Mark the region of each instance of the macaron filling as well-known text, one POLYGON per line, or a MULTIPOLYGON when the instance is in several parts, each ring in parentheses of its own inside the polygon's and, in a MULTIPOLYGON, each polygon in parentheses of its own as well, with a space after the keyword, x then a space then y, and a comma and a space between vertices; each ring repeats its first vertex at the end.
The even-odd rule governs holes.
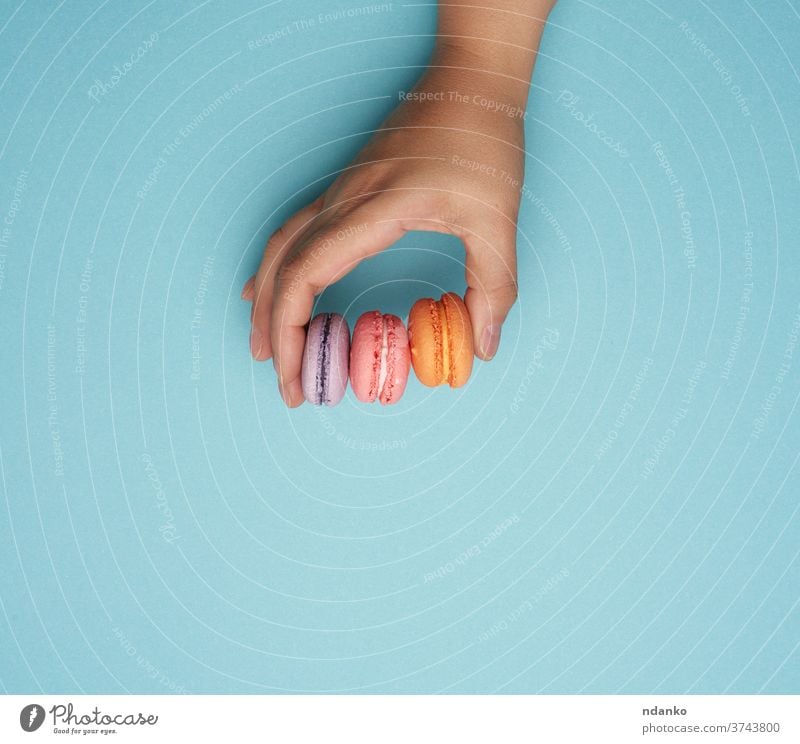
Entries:
POLYGON ((431 299, 429 306, 434 345, 434 374, 439 381, 444 381, 445 376, 444 357, 444 349, 445 345, 443 337, 443 327, 446 326, 446 321, 443 323, 441 303, 431 299))
POLYGON ((380 355, 379 373, 377 389, 379 397, 383 395, 388 374, 388 366, 387 361, 389 348, 388 339, 388 322, 385 316, 382 320, 382 339, 380 355))
POLYGON ((323 326, 319 352, 317 362, 317 368, 315 378, 315 396, 317 401, 327 403, 327 385, 330 368, 330 331, 332 319, 332 314, 326 312, 323 326))
POLYGON ((441 317, 442 333, 443 337, 442 344, 442 379, 452 386, 454 376, 453 361, 455 358, 452 347, 453 339, 450 330, 450 320, 447 309, 447 301, 444 296, 439 303, 442 319, 441 317))
POLYGON ((384 325, 382 316, 379 312, 375 311, 371 313, 372 325, 371 334, 375 341, 375 347, 371 371, 370 370, 369 384, 366 396, 366 402, 373 402, 378 396, 380 390, 382 365, 383 364, 382 351, 378 345, 378 338, 384 335, 384 325))
POLYGON ((403 349, 407 344, 407 338, 404 327, 399 319, 391 315, 386 315, 384 319, 384 326, 381 362, 380 394, 379 399, 382 404, 390 404, 394 402, 395 396, 401 396, 404 390, 407 373, 407 368, 403 369, 403 360, 408 351, 403 349), (399 390, 394 390, 399 385, 399 390))

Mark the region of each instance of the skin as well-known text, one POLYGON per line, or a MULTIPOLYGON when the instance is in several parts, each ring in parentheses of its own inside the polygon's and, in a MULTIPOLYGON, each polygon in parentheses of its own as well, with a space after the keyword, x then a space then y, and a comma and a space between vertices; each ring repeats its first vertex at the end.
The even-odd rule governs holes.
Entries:
POLYGON ((534 63, 544 25, 555 0, 458 0, 458 4, 440 3, 436 45, 430 64, 407 99, 398 105, 351 164, 319 198, 293 215, 269 239, 257 274, 246 283, 241 296, 252 303, 250 348, 255 361, 273 359, 281 395, 290 408, 303 403, 300 374, 305 335, 316 295, 351 271, 359 262, 390 246, 411 229, 450 233, 460 238, 465 246, 466 303, 473 326, 475 354, 486 361, 496 354, 502 325, 517 296, 516 228, 524 170, 524 113, 534 63))

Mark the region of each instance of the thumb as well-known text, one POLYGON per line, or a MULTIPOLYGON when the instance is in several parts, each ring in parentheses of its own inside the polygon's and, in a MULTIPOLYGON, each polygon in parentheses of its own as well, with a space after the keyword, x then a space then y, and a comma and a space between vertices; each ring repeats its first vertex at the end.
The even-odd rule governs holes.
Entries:
POLYGON ((491 360, 496 354, 499 344, 502 325, 517 296, 516 233, 516 225, 512 224, 502 225, 488 233, 484 231, 482 235, 471 233, 464 237, 467 257, 466 264, 466 279, 468 288, 464 298, 472 322, 474 346, 477 356, 484 360, 491 360))

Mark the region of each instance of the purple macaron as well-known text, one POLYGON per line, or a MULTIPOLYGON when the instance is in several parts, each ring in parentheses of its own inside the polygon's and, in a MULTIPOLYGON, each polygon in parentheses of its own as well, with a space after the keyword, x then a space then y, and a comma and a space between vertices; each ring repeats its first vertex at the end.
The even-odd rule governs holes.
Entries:
POLYGON ((308 328, 301 371, 301 380, 304 397, 311 404, 333 406, 339 403, 345 394, 348 380, 350 336, 348 325, 341 315, 333 313, 323 313, 314 317, 308 328))

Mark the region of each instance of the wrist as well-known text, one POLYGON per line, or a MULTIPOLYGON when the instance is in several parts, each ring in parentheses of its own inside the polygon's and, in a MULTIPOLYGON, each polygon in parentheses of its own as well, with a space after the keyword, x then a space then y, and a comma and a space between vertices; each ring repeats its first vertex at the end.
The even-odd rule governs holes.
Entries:
POLYGON ((483 0, 455 0, 454 4, 443 0, 439 7, 437 38, 431 65, 454 71, 458 70, 462 76, 468 76, 481 86, 500 87, 503 95, 524 106, 527 99, 532 71, 547 16, 554 5, 556 0, 494 0, 491 6, 483 0))
POLYGON ((458 94, 471 95, 482 92, 491 93, 514 106, 525 107, 529 91, 532 62, 528 63, 499 54, 493 54, 490 48, 484 45, 450 37, 439 37, 436 44, 429 67, 428 76, 436 80, 439 87, 447 87, 458 94))

